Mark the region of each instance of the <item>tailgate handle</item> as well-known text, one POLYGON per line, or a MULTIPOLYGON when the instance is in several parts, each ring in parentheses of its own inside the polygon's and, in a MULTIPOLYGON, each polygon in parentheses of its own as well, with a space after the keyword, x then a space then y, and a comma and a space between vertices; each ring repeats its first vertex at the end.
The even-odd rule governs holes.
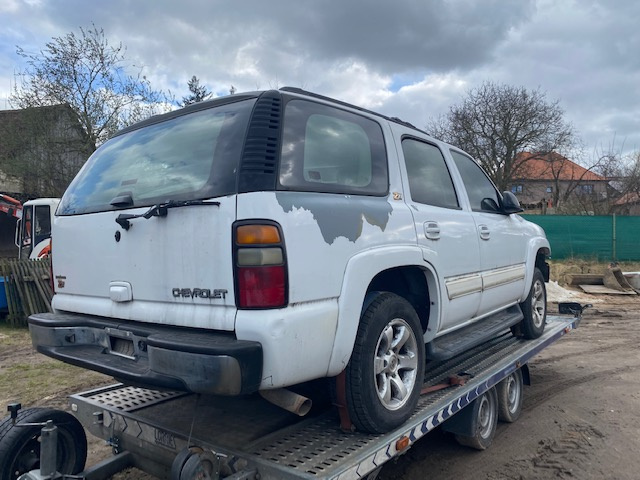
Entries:
POLYGON ((111 300, 115 302, 127 302, 133 300, 132 291, 132 287, 129 282, 119 281, 114 281, 109 283, 109 295, 111 300))

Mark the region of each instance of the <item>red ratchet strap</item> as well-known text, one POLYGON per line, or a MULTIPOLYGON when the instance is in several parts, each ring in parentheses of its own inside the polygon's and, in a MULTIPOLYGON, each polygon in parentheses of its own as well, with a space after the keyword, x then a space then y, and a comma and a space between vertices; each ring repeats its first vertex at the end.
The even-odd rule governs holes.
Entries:
POLYGON ((335 404, 338 409, 340 420, 340 426, 343 432, 351 432, 355 431, 355 427, 351 422, 347 407, 346 394, 346 370, 344 370, 335 378, 336 384, 336 402, 335 404))
POLYGON ((468 380, 473 377, 472 375, 464 372, 458 373, 460 374, 450 376, 445 382, 439 384, 423 387, 420 393, 422 395, 429 393, 447 388, 453 386, 460 386, 465 385, 468 380))

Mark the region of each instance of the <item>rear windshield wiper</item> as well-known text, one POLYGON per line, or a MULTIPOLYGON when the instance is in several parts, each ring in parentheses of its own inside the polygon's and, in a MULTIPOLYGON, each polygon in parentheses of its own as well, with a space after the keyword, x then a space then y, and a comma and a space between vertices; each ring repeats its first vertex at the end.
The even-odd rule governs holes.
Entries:
POLYGON ((128 230, 131 225, 130 220, 138 218, 142 218, 149 219, 153 217, 163 217, 167 215, 168 209, 173 208, 198 205, 205 206, 219 206, 221 202, 212 202, 201 200, 195 200, 177 201, 171 200, 166 202, 157 204, 149 208, 145 213, 137 215, 129 214, 120 214, 115 220, 124 230, 128 230))

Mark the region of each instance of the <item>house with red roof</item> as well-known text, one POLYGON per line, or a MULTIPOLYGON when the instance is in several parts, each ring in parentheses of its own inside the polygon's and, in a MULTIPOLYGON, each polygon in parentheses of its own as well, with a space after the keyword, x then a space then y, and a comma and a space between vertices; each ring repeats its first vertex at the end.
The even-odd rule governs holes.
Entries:
POLYGON ((527 152, 521 152, 517 157, 515 174, 510 185, 510 189, 518 198, 524 208, 552 208, 562 210, 562 207, 577 204, 584 205, 596 203, 606 198, 609 179, 579 165, 560 154, 554 152, 547 154, 535 154, 527 152))
POLYGON ((637 192, 629 192, 616 199, 613 204, 613 211, 618 214, 625 215, 640 215, 640 194, 637 192))

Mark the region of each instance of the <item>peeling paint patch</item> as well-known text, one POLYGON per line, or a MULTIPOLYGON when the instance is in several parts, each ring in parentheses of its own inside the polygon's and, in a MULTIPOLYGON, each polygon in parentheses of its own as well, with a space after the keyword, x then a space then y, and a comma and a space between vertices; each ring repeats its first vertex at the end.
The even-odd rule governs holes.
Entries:
POLYGON ((339 237, 344 237, 354 243, 361 236, 365 220, 370 225, 379 227, 381 231, 385 230, 392 211, 392 207, 385 197, 366 197, 346 195, 290 192, 276 192, 276 198, 285 213, 289 213, 298 208, 309 211, 318 225, 325 241, 330 245, 339 237))

